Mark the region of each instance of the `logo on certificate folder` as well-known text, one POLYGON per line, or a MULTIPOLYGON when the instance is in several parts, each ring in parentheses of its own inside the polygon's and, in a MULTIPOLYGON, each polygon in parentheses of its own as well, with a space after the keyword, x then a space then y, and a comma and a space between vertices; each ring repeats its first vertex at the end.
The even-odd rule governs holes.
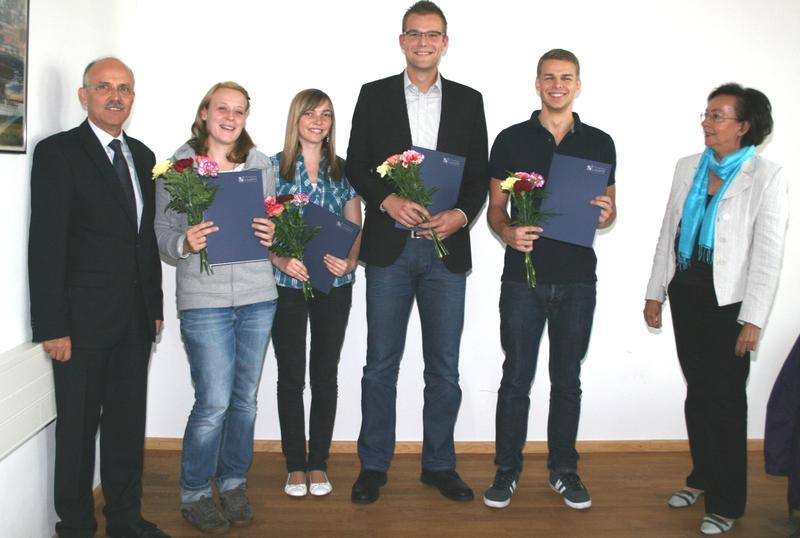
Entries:
POLYGON ((251 175, 245 175, 243 176, 237 176, 237 182, 241 184, 248 183, 252 183, 256 181, 256 177, 251 175))
POLYGON ((446 157, 442 157, 442 164, 452 166, 460 166, 460 161, 446 157))
POLYGON ((595 165, 587 164, 585 168, 587 172, 597 174, 605 174, 606 170, 603 168, 595 165))

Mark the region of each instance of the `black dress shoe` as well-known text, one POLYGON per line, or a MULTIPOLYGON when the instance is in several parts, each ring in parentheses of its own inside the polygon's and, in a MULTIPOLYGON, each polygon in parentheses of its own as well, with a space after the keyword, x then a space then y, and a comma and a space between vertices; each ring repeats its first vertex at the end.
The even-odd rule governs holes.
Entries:
POLYGON ((129 525, 119 526, 108 526, 106 529, 106 535, 111 538, 170 538, 170 536, 162 531, 154 524, 143 519, 135 523, 129 525))
POLYGON ((351 499, 353 503, 360 504, 369 504, 374 502, 379 498, 379 488, 387 483, 387 473, 382 471, 372 470, 362 470, 352 488, 351 499))
POLYGON ((474 495, 472 490, 459 476, 455 470, 443 471, 429 471, 423 470, 421 474, 421 480, 423 483, 437 487, 442 495, 452 500, 459 501, 470 501, 474 499, 474 495))

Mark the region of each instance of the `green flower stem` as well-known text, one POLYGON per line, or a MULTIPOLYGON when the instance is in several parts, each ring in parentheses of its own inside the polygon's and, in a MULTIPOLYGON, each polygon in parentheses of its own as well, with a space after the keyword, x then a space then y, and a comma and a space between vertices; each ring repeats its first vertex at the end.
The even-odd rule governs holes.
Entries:
MULTIPOLYGON (((436 252, 438 258, 441 259, 449 254, 449 252, 438 235, 434 229, 429 228, 436 252)), ((419 216, 422 218, 425 223, 429 223, 431 221, 421 213, 418 212, 419 216)))
MULTIPOLYGON (((208 260, 208 253, 206 248, 205 248, 199 252, 200 260, 200 269, 201 273, 204 272, 209 275, 213 274, 213 269, 208 260)), ((187 219, 190 227, 199 224, 203 221, 203 216, 202 212, 198 212, 193 209, 187 214, 187 219)))
MULTIPOLYGON (((313 290, 311 285, 310 280, 302 281, 302 287, 304 298, 307 301, 314 298, 313 290)), ((296 258, 302 263, 304 263, 303 254, 296 258)), ((302 248, 300 248, 300 252, 302 252, 302 248)))
POLYGON ((525 265, 527 281, 529 288, 536 288, 536 275, 534 266, 531 259, 531 252, 526 252, 524 261, 525 265))
POLYGON ((306 301, 310 300, 310 299, 314 298, 314 296, 312 288, 309 282, 308 281, 304 281, 303 283, 302 281, 302 288, 304 297, 306 301))

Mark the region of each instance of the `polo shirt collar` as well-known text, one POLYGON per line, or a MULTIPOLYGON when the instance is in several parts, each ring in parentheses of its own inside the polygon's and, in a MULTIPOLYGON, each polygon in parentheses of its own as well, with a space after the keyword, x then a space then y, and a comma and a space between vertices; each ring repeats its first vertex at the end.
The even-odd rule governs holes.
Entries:
MULTIPOLYGON (((583 131, 583 127, 578 114, 573 111, 573 124, 572 128, 570 132, 576 134, 581 134, 583 131)), ((546 130, 542 125, 539 120, 539 115, 542 110, 535 110, 531 116, 531 120, 537 128, 541 129, 546 130)))

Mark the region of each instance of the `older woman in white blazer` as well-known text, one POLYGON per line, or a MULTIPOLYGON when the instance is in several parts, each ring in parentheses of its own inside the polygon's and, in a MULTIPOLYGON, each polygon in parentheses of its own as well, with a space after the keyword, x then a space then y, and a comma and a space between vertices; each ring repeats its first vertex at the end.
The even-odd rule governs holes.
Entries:
POLYGON ((772 131, 771 105, 764 93, 735 84, 724 84, 710 93, 702 124, 706 148, 703 153, 681 159, 677 165, 648 283, 644 312, 647 326, 661 328, 662 303, 669 297, 678 358, 687 384, 685 415, 693 466, 683 488, 672 495, 667 503, 674 508, 690 507, 704 494, 705 512, 700 531, 712 535, 727 532, 744 512, 746 497, 746 453, 747 415, 746 382, 750 368, 749 353, 755 349, 774 298, 778 282, 788 216, 787 185, 780 166, 757 155, 754 150, 772 131))

